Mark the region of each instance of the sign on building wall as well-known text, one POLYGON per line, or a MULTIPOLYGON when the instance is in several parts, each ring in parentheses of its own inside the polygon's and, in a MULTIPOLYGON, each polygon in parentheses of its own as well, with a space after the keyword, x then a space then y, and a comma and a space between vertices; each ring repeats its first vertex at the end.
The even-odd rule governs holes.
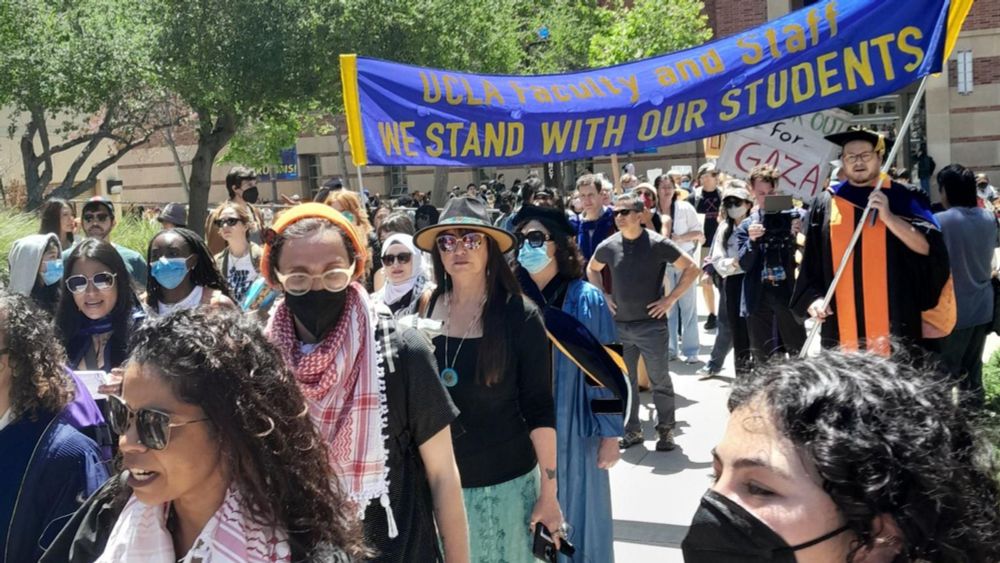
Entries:
POLYGON ((292 148, 281 151, 281 164, 276 167, 272 167, 268 166, 258 170, 258 181, 262 182, 271 180, 272 168, 276 168, 276 180, 294 180, 299 178, 299 169, 297 147, 292 148))

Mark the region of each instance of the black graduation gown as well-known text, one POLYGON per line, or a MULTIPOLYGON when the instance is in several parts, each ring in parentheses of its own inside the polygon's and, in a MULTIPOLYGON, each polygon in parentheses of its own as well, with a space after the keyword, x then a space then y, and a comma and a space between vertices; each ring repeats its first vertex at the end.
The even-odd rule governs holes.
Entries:
MULTIPOLYGON (((854 252, 853 268, 843 275, 853 277, 854 286, 852 306, 855 312, 858 340, 863 341, 866 337, 865 314, 888 316, 888 334, 912 345, 920 342, 922 335, 921 313, 937 306, 942 291, 950 275, 947 251, 938 225, 932 214, 926 197, 898 183, 893 183, 886 191, 892 212, 905 219, 926 237, 931 250, 926 257, 915 253, 886 228, 884 241, 886 292, 884 301, 873 296, 872 287, 866 292, 866 269, 873 270, 872 261, 882 257, 864 255, 866 233, 862 235, 854 252)), ((854 186, 845 182, 834 189, 836 196, 824 191, 811 206, 806 235, 806 244, 800 269, 791 300, 792 309, 802 317, 808 316, 808 308, 815 300, 823 298, 833 279, 841 257, 834 257, 831 236, 831 213, 835 212, 843 217, 853 216, 852 229, 860 218, 872 188, 854 186)), ((824 347, 852 344, 842 341, 837 313, 846 304, 838 304, 836 296, 830 305, 835 315, 823 323, 821 334, 824 347)), ((869 270, 867 279, 870 287, 872 278, 869 270)))

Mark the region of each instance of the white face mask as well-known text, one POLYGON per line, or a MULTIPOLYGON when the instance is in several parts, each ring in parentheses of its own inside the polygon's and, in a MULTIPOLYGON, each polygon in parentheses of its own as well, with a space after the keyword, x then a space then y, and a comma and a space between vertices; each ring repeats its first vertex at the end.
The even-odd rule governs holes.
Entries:
POLYGON ((746 214, 747 210, 745 205, 742 205, 734 207, 727 207, 727 213, 731 219, 736 220, 742 219, 746 214))

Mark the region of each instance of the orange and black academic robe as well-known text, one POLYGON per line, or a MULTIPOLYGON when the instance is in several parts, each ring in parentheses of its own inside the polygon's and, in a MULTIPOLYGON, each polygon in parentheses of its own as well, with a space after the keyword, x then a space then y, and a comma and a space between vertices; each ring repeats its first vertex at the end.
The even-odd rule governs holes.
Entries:
MULTIPOLYGON (((922 336, 922 312, 935 308, 950 274, 947 250, 926 196, 894 182, 885 189, 893 213, 903 218, 925 235, 931 249, 928 257, 915 253, 887 229, 881 220, 867 220, 858 243, 837 288, 831 305, 834 315, 823 324, 821 334, 824 347, 840 346, 845 349, 867 348, 882 353, 888 353, 886 336, 902 339, 912 345, 920 343, 922 336)), ((855 186, 845 182, 835 187, 832 195, 826 191, 818 197, 811 207, 802 262, 791 300, 792 310, 806 318, 809 306, 816 300, 824 297, 833 279, 873 188, 855 186)))

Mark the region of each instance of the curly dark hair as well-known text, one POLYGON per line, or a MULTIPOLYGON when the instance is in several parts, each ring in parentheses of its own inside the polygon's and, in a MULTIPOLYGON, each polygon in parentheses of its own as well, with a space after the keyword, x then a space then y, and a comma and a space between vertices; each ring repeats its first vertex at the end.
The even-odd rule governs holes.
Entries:
POLYGON ((765 366, 752 376, 737 380, 728 403, 731 411, 761 399, 773 415, 779 430, 794 443, 822 477, 824 487, 859 540, 852 547, 851 557, 863 548, 873 547, 880 530, 873 528, 873 519, 884 514, 893 517, 901 532, 905 561, 924 560, 935 562, 984 562, 1000 560, 1000 498, 995 468, 968 414, 953 400, 951 390, 931 369, 915 368, 909 358, 890 359, 868 354, 830 351, 809 359, 794 359, 765 366))
POLYGON ((65 353, 59 343, 54 326, 47 316, 40 311, 28 297, 0 290, 0 328, 4 335, 4 343, 12 376, 10 396, 11 413, 14 420, 25 416, 35 421, 40 413, 59 413, 74 398, 74 384, 65 371, 66 358, 65 353))
POLYGON ((148 245, 146 257, 149 271, 147 276, 146 293, 146 304, 155 310, 162 298, 162 288, 151 273, 153 261, 151 259, 152 246, 156 239, 166 233, 174 233, 180 236, 197 259, 195 266, 189 273, 191 282, 195 285, 217 290, 235 302, 227 283, 218 269, 211 253, 201 236, 186 228, 177 227, 172 229, 161 231, 152 237, 148 245))
MULTIPOLYGON (((64 261, 64 280, 71 276, 77 260, 92 260, 103 264, 115 277, 116 304, 109 315, 112 325, 112 334, 109 342, 111 366, 120 366, 128 357, 128 340, 132 323, 133 312, 139 307, 139 301, 131 285, 131 278, 123 260, 117 250, 109 243, 95 239, 88 238, 73 248, 69 255, 64 261)), ((57 308, 56 321, 64 346, 69 350, 71 344, 78 336, 84 316, 77 307, 72 294, 65 283, 61 283, 61 293, 57 308)))
POLYGON ((180 400, 201 407, 208 418, 234 482, 244 499, 244 508, 259 524, 287 530, 293 546, 309 555, 328 546, 336 546, 353 555, 366 555, 353 513, 328 460, 328 451, 310 418, 303 395, 276 348, 264 336, 258 323, 237 311, 223 308, 198 308, 151 320, 135 332, 130 364, 155 366, 180 400))
MULTIPOLYGON (((262 272, 272 284, 277 285, 278 264, 285 245, 290 240, 303 239, 330 231, 334 231, 340 234, 344 244, 349 262, 354 263, 361 250, 354 247, 351 237, 338 225, 326 219, 314 217, 309 217, 297 221, 287 226, 280 234, 274 233, 272 242, 270 244, 270 257, 268 263, 268 272, 262 272)), ((359 277, 361 273, 355 272, 355 280, 359 277)))

